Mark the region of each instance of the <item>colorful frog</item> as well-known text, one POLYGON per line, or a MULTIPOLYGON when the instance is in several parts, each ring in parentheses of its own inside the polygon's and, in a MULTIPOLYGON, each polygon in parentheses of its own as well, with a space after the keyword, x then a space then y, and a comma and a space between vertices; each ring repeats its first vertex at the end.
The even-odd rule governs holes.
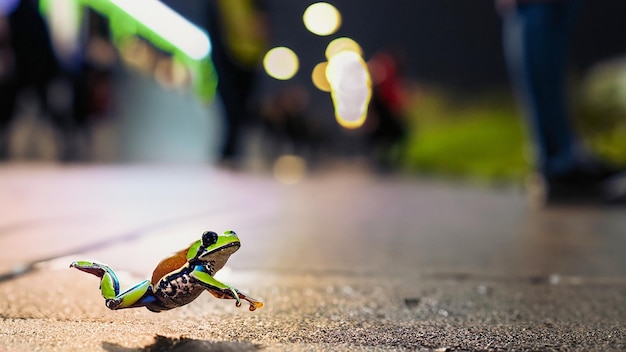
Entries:
POLYGON ((121 293, 118 278, 112 269, 104 264, 86 261, 77 261, 72 263, 70 267, 92 274, 101 278, 100 289, 109 309, 114 310, 127 308, 144 307, 153 312, 158 312, 186 305, 196 299, 205 289, 217 298, 226 299, 235 299, 237 307, 241 306, 241 299, 250 302, 249 311, 263 307, 263 303, 234 288, 215 279, 214 274, 222 268, 230 256, 239 249, 240 243, 239 239, 234 231, 227 231, 219 235, 211 230, 203 233, 202 238, 195 242, 191 246, 164 259, 158 264, 153 273, 151 280, 146 280, 121 293))

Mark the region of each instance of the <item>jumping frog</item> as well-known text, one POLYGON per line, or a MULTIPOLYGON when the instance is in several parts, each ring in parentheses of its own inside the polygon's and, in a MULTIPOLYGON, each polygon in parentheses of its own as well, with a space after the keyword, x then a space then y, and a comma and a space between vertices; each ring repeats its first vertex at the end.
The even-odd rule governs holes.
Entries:
POLYGON ((194 242, 189 247, 174 254, 162 260, 155 269, 151 280, 146 280, 121 293, 118 278, 112 269, 106 265, 101 263, 85 261, 77 261, 72 263, 70 267, 92 274, 101 278, 100 289, 109 309, 114 310, 127 308, 144 307, 153 312, 158 312, 186 305, 196 299, 205 289, 217 298, 226 299, 235 299, 237 307, 241 306, 241 299, 250 302, 249 311, 263 307, 263 303, 234 288, 215 279, 213 275, 224 266, 230 255, 239 249, 240 245, 239 239, 234 231, 227 231, 219 235, 211 230, 203 233, 201 239, 194 242))

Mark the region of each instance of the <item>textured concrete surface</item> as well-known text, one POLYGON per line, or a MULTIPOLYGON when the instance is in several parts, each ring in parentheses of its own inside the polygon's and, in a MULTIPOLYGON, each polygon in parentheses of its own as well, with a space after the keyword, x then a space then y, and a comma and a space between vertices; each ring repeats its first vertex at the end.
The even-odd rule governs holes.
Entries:
POLYGON ((0 168, 0 351, 230 351, 337 350, 341 351, 402 350, 625 350, 626 338, 626 208, 570 208, 528 209, 521 190, 453 184, 444 181, 377 176, 359 169, 344 168, 318 172, 293 185, 280 184, 269 174, 234 173, 207 167, 176 165, 71 166, 6 164, 0 168), (217 277, 266 302, 265 308, 252 312, 206 294, 185 307, 157 314, 141 309, 110 311, 104 306, 95 277, 67 268, 72 259, 95 259, 109 264, 118 272, 124 289, 149 276, 154 265, 164 256, 187 245, 206 230, 237 230, 243 245, 217 277))

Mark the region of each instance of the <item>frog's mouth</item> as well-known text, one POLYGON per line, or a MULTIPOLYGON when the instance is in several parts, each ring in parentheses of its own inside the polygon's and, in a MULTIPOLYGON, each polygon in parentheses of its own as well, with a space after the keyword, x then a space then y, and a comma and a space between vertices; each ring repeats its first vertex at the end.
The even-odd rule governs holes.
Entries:
POLYGON ((241 244, 238 242, 231 242, 204 254, 201 258, 204 258, 208 256, 219 254, 230 255, 235 252, 239 249, 241 244))
POLYGON ((232 250, 233 252, 240 248, 240 244, 241 246, 240 242, 233 242, 226 244, 210 252, 211 253, 219 252, 225 250, 232 248, 234 250, 232 250))

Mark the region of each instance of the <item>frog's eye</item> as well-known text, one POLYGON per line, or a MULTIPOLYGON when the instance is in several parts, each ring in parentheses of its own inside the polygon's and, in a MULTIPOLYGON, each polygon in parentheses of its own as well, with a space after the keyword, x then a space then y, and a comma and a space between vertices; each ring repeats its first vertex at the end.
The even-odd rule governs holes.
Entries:
POLYGON ((218 239, 218 234, 212 231, 207 231, 203 233, 202 238, 202 246, 204 247, 208 247, 216 243, 218 239))

